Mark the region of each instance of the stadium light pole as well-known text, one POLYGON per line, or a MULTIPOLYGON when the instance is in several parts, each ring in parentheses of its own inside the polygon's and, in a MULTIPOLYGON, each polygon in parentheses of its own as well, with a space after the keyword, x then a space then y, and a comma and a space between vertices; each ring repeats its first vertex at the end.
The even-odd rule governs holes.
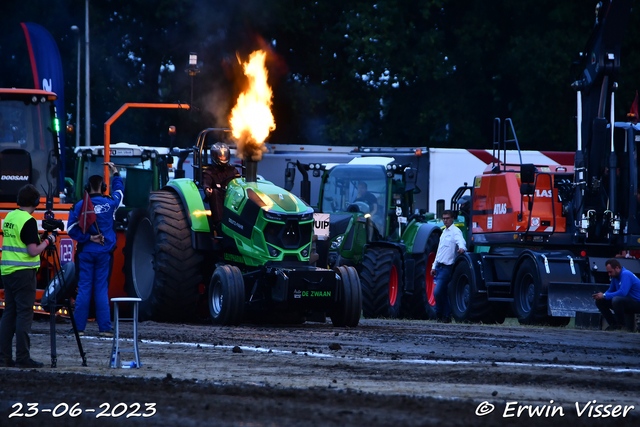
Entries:
POLYGON ((197 54, 192 51, 189 55, 189 61, 185 72, 190 76, 191 80, 191 94, 190 105, 193 110, 193 87, 194 79, 193 81, 194 76, 200 72, 198 65, 197 58, 197 54))
POLYGON ((75 143, 76 149, 80 144, 80 115, 81 107, 80 103, 81 97, 80 91, 81 77, 81 39, 79 30, 79 26, 74 25, 70 28, 76 34, 77 38, 77 88, 76 111, 76 139, 75 143))
POLYGON ((91 146, 91 129, 90 106, 90 79, 89 48, 90 41, 89 34, 89 0, 85 0, 85 146, 91 146))

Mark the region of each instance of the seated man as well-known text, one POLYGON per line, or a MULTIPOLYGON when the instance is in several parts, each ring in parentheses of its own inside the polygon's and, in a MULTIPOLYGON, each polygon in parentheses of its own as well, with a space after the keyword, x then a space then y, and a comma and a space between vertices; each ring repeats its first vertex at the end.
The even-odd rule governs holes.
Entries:
POLYGON ((606 261, 605 265, 608 273, 611 279, 611 284, 609 288, 606 292, 593 294, 596 305, 606 320, 609 324, 608 330, 612 330, 621 329, 624 322, 629 332, 634 330, 635 313, 640 313, 640 280, 634 274, 622 267, 620 263, 617 259, 613 258, 606 261))
POLYGON ((229 164, 230 156, 230 152, 229 148, 226 144, 218 142, 211 147, 211 155, 213 167, 203 170, 203 187, 210 204, 211 218, 216 224, 222 220, 224 200, 226 192, 226 185, 233 179, 239 176, 236 168, 229 164))
POLYGON ((368 187, 366 182, 360 181, 358 184, 358 190, 356 200, 355 198, 354 203, 359 202, 364 202, 368 205, 370 209, 369 213, 373 216, 377 211, 377 198, 373 194, 368 191, 368 187))

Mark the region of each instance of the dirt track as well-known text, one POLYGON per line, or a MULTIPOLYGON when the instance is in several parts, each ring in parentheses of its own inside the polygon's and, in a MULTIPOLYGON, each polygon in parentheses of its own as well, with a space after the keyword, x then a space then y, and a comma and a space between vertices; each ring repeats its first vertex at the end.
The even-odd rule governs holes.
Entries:
MULTIPOLYGON (((640 334, 588 331, 565 328, 529 328, 510 326, 486 326, 376 320, 365 320, 355 329, 335 328, 328 324, 310 323, 298 326, 267 326, 245 325, 237 328, 145 322, 140 325, 140 352, 143 366, 139 369, 108 369, 112 341, 91 336, 81 338, 90 366, 82 367, 75 339, 65 334, 70 325, 57 325, 58 367, 28 371, 0 368, 0 425, 32 425, 52 422, 56 425, 193 425, 252 426, 505 425, 640 425, 640 334), (30 418, 9 415, 13 413, 29 414, 25 403, 37 403, 38 414, 30 418), (40 410, 57 408, 58 417, 40 410), (493 410, 489 415, 476 416, 493 405, 493 410), (146 408, 144 403, 155 403, 155 408, 146 408), (95 417, 109 406, 105 416, 95 417)), ((34 323, 31 354, 38 360, 49 363, 49 323, 34 323)), ((125 325, 125 336, 131 336, 131 325, 125 325)), ((132 360, 130 352, 122 358, 132 360)))

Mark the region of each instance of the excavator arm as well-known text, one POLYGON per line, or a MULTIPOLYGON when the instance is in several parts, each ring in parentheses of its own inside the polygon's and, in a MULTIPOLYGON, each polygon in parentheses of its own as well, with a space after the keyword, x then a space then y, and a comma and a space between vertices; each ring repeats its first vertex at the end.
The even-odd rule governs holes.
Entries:
POLYGON ((619 194, 616 174, 608 171, 617 171, 618 161, 613 142, 615 115, 614 97, 620 66, 620 55, 621 45, 631 9, 632 0, 603 0, 596 5, 596 21, 591 35, 578 63, 580 72, 572 86, 577 92, 577 149, 575 159, 575 175, 576 191, 573 203, 573 214, 581 233, 590 236, 591 241, 603 243, 610 238, 615 227, 619 227, 621 219, 616 195, 619 194))

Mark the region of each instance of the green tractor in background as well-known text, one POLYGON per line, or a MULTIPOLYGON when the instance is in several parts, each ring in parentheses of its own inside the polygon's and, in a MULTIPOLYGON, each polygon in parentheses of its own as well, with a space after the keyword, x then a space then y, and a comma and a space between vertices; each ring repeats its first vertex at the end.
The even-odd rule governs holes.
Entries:
POLYGON ((238 325, 242 320, 301 322, 308 318, 318 319, 328 315, 336 326, 357 327, 361 314, 361 300, 360 281, 355 267, 337 266, 333 270, 311 266, 313 226, 313 209, 297 197, 267 181, 257 179, 257 163, 247 161, 244 177, 233 179, 227 186, 222 221, 216 225, 209 220, 209 206, 202 187, 203 171, 213 166, 207 163, 208 148, 216 142, 225 140, 230 136, 227 130, 210 128, 201 131, 193 151, 194 178, 172 178, 162 190, 151 192, 146 215, 133 230, 133 282, 145 283, 145 298, 140 307, 142 317, 175 321, 194 320, 202 315, 204 301, 214 325, 238 325))
MULTIPOLYGON (((331 165, 314 164, 304 165, 297 163, 297 169, 303 174, 301 198, 308 200, 308 171, 312 171, 316 177, 322 176, 319 204, 316 210, 323 221, 316 221, 316 227, 324 222, 329 225, 328 240, 317 240, 318 265, 336 268, 343 266, 354 266, 359 273, 362 286, 363 317, 407 317, 423 319, 433 318, 435 301, 433 296, 434 282, 430 273, 437 249, 441 232, 441 223, 434 219, 436 215, 418 211, 415 207, 413 194, 420 191, 417 186, 418 171, 409 165, 398 164, 390 157, 356 157, 349 164, 331 165), (376 199, 375 210, 358 195, 358 188, 362 183, 366 184, 366 190, 376 199)), ((286 188, 292 188, 295 169, 290 166, 285 173, 287 183, 286 188)))
MULTIPOLYGON (((110 161, 114 162, 120 169, 120 174, 126 186, 127 180, 131 183, 127 188, 123 202, 125 212, 137 208, 146 208, 148 204, 149 193, 165 186, 172 175, 174 159, 170 149, 165 147, 150 147, 134 145, 123 142, 110 145, 110 161)), ((69 196, 71 202, 82 200, 88 178, 93 175, 103 175, 104 169, 104 146, 76 147, 75 182, 69 196)))

